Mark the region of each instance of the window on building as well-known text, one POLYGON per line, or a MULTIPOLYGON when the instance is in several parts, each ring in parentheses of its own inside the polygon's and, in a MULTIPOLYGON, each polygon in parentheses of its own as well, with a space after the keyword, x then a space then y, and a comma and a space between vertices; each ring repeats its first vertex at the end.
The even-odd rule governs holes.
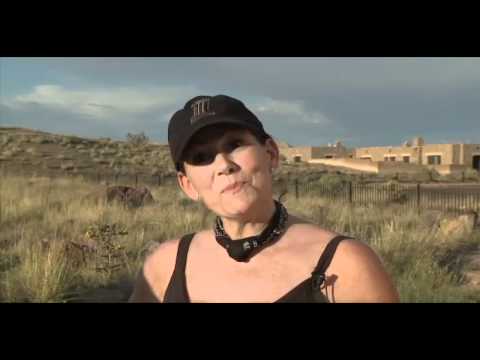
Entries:
POLYGON ((385 156, 384 159, 384 161, 388 161, 392 162, 392 161, 394 162, 396 158, 395 156, 385 156))
POLYGON ((408 163, 410 162, 410 156, 403 156, 403 162, 408 163))
POLYGON ((480 171, 480 155, 474 155, 472 158, 472 167, 478 171, 480 171))
POLYGON ((325 158, 327 159, 331 159, 334 157, 331 155, 325 155, 325 158))
POLYGON ((431 156, 427 156, 427 164, 430 165, 440 165, 441 163, 441 155, 429 155, 431 156))
POLYGON ((293 157, 293 159, 295 163, 301 162, 301 156, 297 155, 293 157))

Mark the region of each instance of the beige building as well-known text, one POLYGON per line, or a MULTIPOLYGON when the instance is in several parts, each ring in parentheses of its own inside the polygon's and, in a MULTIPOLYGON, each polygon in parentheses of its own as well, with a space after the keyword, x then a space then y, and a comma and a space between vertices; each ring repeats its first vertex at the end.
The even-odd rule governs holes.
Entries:
POLYGON ((278 141, 281 155, 289 162, 300 162, 321 163, 329 165, 346 167, 362 171, 382 173, 392 172, 415 172, 421 170, 424 166, 434 169, 443 175, 463 171, 469 167, 480 171, 480 144, 426 144, 422 137, 417 137, 405 143, 401 146, 365 147, 353 149, 348 149, 338 141, 332 145, 315 147, 311 146, 299 147, 294 147, 278 141))
POLYGON ((473 168, 480 171, 480 144, 426 144, 421 137, 417 137, 401 146, 371 147, 356 148, 354 158, 359 159, 367 159, 376 162, 384 161, 385 162, 399 162, 430 166, 439 169, 445 169, 444 172, 449 172, 448 167, 449 166, 458 170, 462 168, 473 168))
POLYGON ((354 153, 353 149, 348 149, 340 142, 336 142, 335 144, 327 146, 313 146, 297 147, 287 146, 286 147, 284 143, 283 146, 279 146, 281 155, 285 157, 287 161, 292 162, 308 162, 315 159, 327 159, 348 158, 352 158, 354 153))
POLYGON ((425 144, 425 142, 420 136, 411 141, 407 141, 404 145, 400 146, 367 147, 355 149, 355 159, 368 159, 374 161, 392 161, 423 165, 461 165, 480 170, 480 144, 425 144))

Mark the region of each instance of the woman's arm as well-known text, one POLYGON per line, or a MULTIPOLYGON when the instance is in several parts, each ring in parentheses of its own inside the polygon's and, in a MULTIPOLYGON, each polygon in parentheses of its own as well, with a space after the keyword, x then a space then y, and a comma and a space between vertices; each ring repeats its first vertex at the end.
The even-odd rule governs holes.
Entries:
POLYGON ((145 262, 142 269, 137 277, 133 292, 128 302, 162 302, 167 286, 174 269, 179 240, 177 239, 164 242, 156 248, 154 252, 146 258, 145 262))
POLYGON ((130 298, 129 297, 129 302, 161 302, 155 295, 153 290, 151 286, 151 282, 148 281, 145 275, 145 266, 139 273, 137 277, 133 292, 130 298))
POLYGON ((337 248, 337 252, 331 264, 331 269, 337 277, 334 286, 335 302, 386 302, 391 303, 400 301, 398 293, 389 275, 386 271, 380 259, 374 251, 366 244, 360 241, 347 239, 341 242, 337 248))

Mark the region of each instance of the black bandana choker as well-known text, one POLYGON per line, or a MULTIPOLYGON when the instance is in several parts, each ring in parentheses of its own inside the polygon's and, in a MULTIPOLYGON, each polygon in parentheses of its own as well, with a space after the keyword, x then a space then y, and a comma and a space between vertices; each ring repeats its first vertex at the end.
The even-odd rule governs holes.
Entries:
POLYGON ((217 216, 215 223, 215 228, 214 228, 216 240, 220 245, 226 249, 230 257, 240 262, 246 262, 255 254, 261 251, 267 245, 278 239, 280 235, 284 232, 288 218, 288 213, 285 207, 278 201, 274 200, 276 210, 268 226, 258 235, 236 240, 232 240, 229 235, 225 232, 221 218, 217 216))

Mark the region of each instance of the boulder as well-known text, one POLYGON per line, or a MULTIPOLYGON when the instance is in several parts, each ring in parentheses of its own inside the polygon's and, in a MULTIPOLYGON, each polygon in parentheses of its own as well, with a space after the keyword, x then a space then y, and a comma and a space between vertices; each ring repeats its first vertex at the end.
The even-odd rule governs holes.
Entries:
POLYGON ((141 187, 115 186, 111 186, 105 187, 101 186, 96 190, 88 194, 82 198, 82 203, 107 204, 117 203, 125 206, 129 208, 137 208, 145 205, 154 203, 155 202, 153 197, 149 190, 145 187, 141 187))
POLYGON ((130 208, 137 208, 148 204, 152 204, 154 201, 153 197, 150 191, 145 187, 139 187, 135 188, 126 186, 112 186, 106 188, 106 199, 107 203, 111 203, 117 201, 121 203, 130 208))

